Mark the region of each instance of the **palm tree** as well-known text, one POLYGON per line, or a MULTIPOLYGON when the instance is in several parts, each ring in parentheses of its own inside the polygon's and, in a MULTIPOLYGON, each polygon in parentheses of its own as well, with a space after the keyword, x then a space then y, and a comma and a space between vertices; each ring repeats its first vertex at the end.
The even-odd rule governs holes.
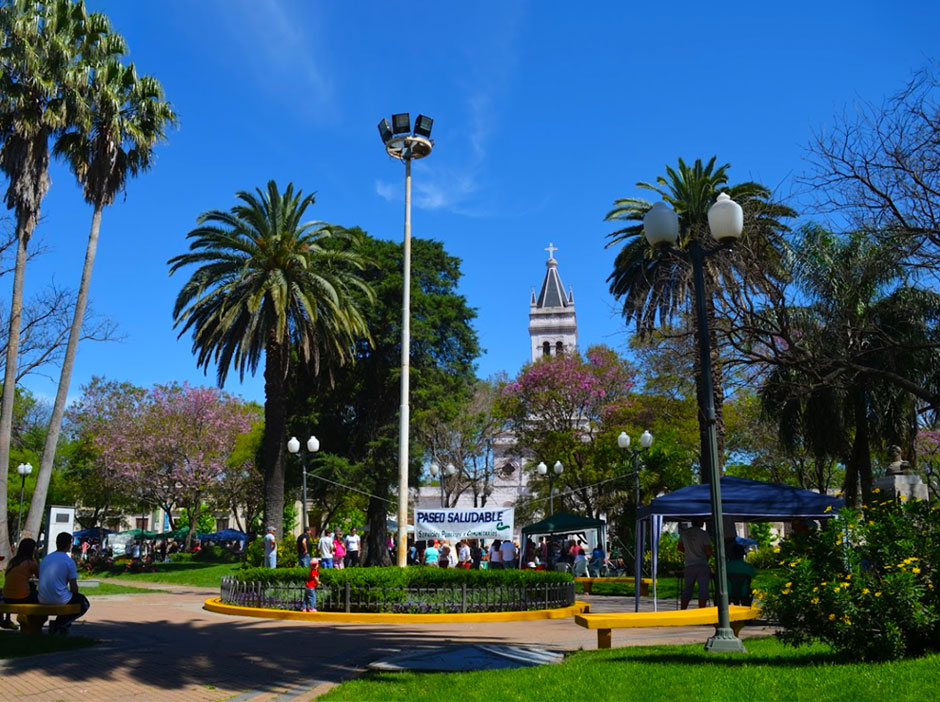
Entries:
POLYGON ((12 424, 12 412, 21 326, 22 304, 28 243, 39 220, 41 203, 49 189, 49 139, 67 127, 70 115, 69 102, 87 82, 87 71, 83 60, 124 51, 123 39, 109 33, 109 22, 104 15, 86 12, 84 3, 60 0, 39 3, 28 0, 9 0, 0 7, 0 140, 0 168, 8 177, 9 185, 4 198, 8 209, 15 210, 17 247, 10 307, 8 339, 2 395, 0 399, 0 555, 10 555, 7 521, 7 481, 12 424))
MULTIPOLYGON (((770 201, 771 190, 753 181, 729 186, 727 173, 730 163, 716 167, 716 156, 705 164, 697 159, 691 167, 679 158, 677 170, 666 166, 666 176, 659 176, 655 183, 638 182, 637 187, 655 192, 677 212, 680 225, 679 248, 687 248, 693 240, 707 247, 710 241, 706 212, 721 192, 725 192, 741 205, 745 214, 745 235, 738 256, 713 257, 707 260, 705 270, 707 288, 715 293, 740 291, 759 285, 763 276, 780 277, 785 275, 781 254, 785 249, 782 235, 787 230, 780 220, 796 215, 790 208, 770 201)), ((604 220, 628 224, 609 234, 609 246, 623 244, 608 280, 610 292, 622 303, 622 315, 627 324, 634 323, 641 338, 647 338, 657 327, 667 325, 687 311, 697 337, 696 318, 690 309, 693 299, 691 268, 679 256, 664 254, 656 255, 643 236, 643 218, 654 203, 638 198, 617 199, 604 220)), ((711 358, 719 453, 722 457, 724 440, 723 403, 723 377, 717 350, 715 300, 711 295, 707 302, 712 354, 711 358)), ((694 371, 700 408, 703 391, 699 359, 695 354, 694 371)), ((699 415, 701 452, 707 451, 705 418, 699 415)))
POLYGON ((266 521, 281 532, 284 489, 284 464, 287 382, 294 352, 303 363, 311 363, 315 373, 352 359, 356 340, 368 336, 367 323, 354 298, 357 291, 370 303, 375 295, 360 274, 368 264, 360 252, 362 235, 318 222, 302 221, 306 209, 315 202, 313 194, 305 196, 290 183, 282 194, 272 179, 265 190, 236 193, 240 203, 227 212, 213 210, 200 215, 197 228, 189 232, 190 252, 170 259, 171 274, 187 265, 199 265, 179 293, 173 312, 181 336, 191 330, 198 365, 204 368, 215 362, 219 386, 223 385, 232 364, 243 378, 246 368, 254 375, 263 352, 265 360, 265 433, 263 441, 266 521))
POLYGON ((103 209, 113 203, 117 194, 124 190, 129 176, 136 176, 152 166, 155 145, 165 139, 167 128, 176 123, 176 116, 166 100, 160 82, 149 76, 138 77, 133 64, 125 66, 113 56, 92 67, 91 81, 70 104, 74 115, 71 126, 55 143, 54 154, 65 159, 83 189, 85 200, 94 208, 79 289, 59 381, 26 526, 27 531, 39 533, 50 478, 84 317, 96 254, 103 209))
POLYGON ((778 311, 777 316, 785 320, 787 348, 779 354, 764 382, 763 395, 768 412, 777 418, 784 433, 794 418, 803 420, 803 439, 817 456, 838 456, 846 467, 843 491, 849 503, 854 503, 860 486, 863 495, 869 495, 873 479, 872 448, 897 443, 911 456, 917 427, 917 396, 912 390, 919 388, 934 394, 940 390, 940 353, 937 346, 937 322, 940 318, 940 294, 911 284, 901 255, 893 244, 859 231, 839 236, 813 225, 803 228, 793 250, 799 252, 793 272, 798 296, 805 304, 778 311))

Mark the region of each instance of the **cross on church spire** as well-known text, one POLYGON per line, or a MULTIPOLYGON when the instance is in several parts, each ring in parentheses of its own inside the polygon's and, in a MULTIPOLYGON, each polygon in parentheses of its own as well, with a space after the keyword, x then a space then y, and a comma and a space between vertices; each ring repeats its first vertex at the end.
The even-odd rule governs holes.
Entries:
POLYGON ((554 259, 554 252, 558 250, 558 248, 553 246, 553 242, 550 242, 549 246, 545 250, 549 252, 550 259, 554 259))

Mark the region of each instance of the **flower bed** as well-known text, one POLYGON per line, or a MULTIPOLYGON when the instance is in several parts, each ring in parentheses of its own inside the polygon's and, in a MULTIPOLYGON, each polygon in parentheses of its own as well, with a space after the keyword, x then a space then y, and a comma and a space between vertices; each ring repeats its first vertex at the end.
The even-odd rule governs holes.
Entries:
MULTIPOLYGON (((567 607, 574 603, 574 582, 570 574, 557 572, 440 570, 436 568, 410 567, 405 569, 383 568, 321 569, 320 574, 321 584, 317 594, 317 607, 322 611, 433 614, 540 610, 567 607)), ((268 569, 246 569, 232 577, 222 578, 221 602, 243 606, 279 609, 301 609, 307 571, 302 568, 268 569)))

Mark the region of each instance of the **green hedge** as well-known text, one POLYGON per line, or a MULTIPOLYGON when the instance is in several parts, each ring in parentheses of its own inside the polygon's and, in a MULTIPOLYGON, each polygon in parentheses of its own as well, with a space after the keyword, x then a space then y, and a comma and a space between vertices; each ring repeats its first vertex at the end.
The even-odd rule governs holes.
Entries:
MULTIPOLYGON (((354 587, 397 587, 404 588, 458 586, 462 584, 485 586, 489 585, 522 586, 549 583, 564 583, 573 581, 573 575, 564 572, 519 570, 480 570, 442 569, 433 567, 412 566, 405 568, 381 567, 335 569, 319 569, 321 586, 344 586, 347 582, 354 587)), ((239 582, 256 582, 268 584, 298 584, 306 581, 308 570, 304 568, 247 568, 234 573, 239 582)))

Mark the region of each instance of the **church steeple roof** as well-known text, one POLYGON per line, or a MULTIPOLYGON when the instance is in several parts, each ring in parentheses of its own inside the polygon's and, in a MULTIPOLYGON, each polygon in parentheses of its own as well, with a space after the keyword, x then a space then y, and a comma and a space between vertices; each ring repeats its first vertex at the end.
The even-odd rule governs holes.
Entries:
POLYGON ((558 249, 551 244, 545 249, 550 253, 546 265, 547 271, 537 299, 533 299, 532 303, 537 309, 554 308, 565 308, 573 305, 573 296, 571 292, 566 296, 562 282, 557 269, 558 263, 553 254, 558 249))

